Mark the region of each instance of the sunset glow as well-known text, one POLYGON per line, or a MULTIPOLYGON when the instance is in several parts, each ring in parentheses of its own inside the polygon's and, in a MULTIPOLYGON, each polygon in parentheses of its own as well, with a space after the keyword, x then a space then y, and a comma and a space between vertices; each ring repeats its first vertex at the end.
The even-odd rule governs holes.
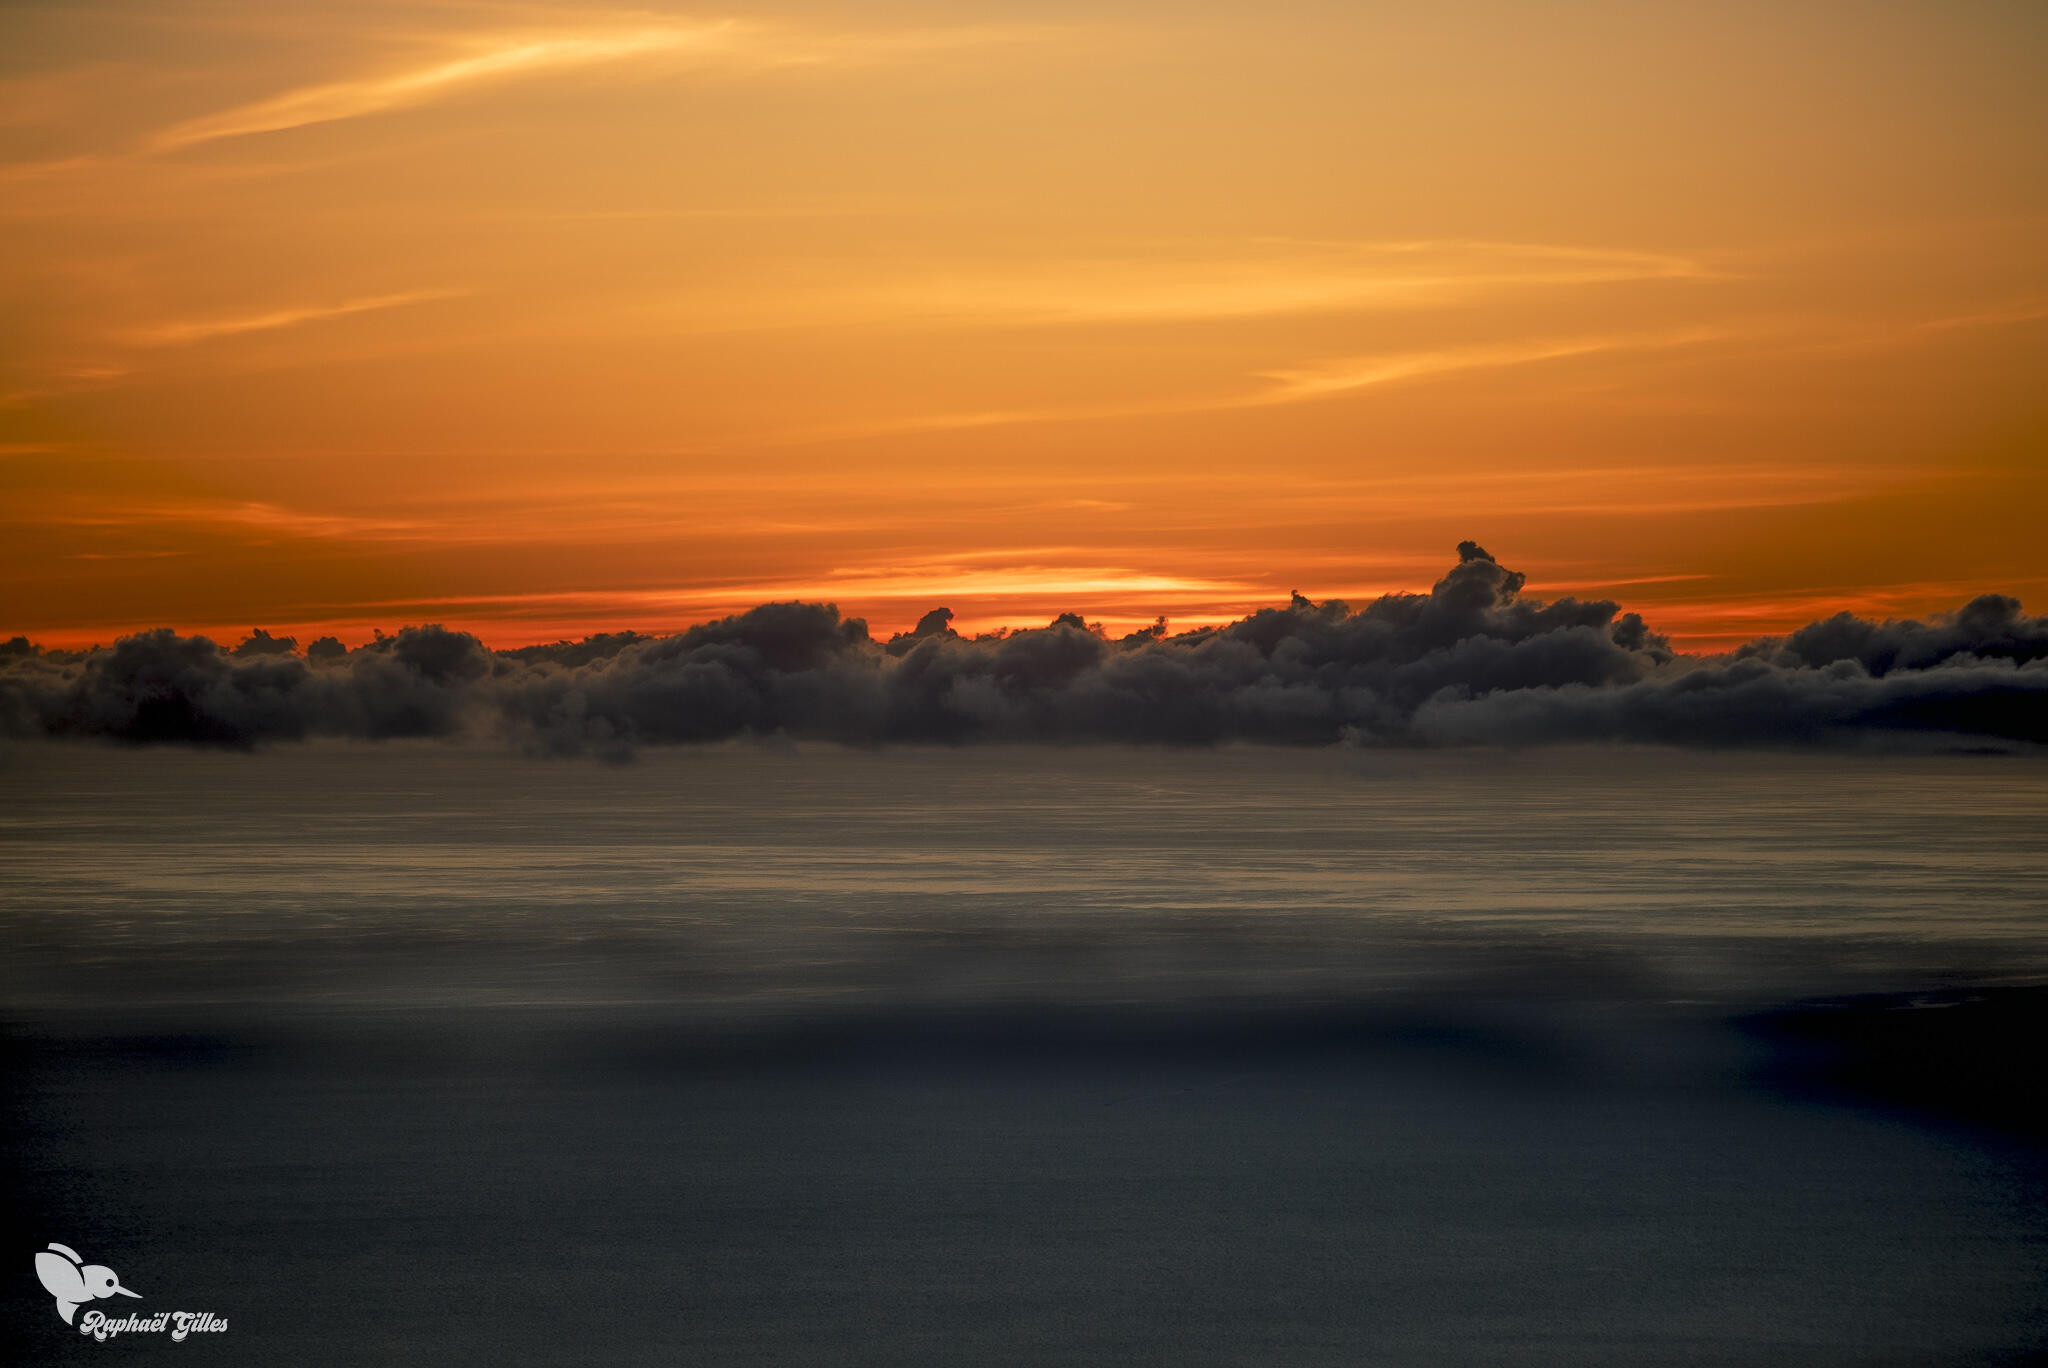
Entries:
POLYGON ((14 8, 0 23, 0 472, 0 635, 75 646, 150 627, 342 637, 434 620, 504 645, 624 628, 661 632, 778 598, 829 600, 885 636, 943 603, 967 632, 1077 612, 1112 629, 1221 622, 1299 592, 1354 601, 1429 586, 1463 537, 1527 571, 1532 594, 1614 597, 1690 647, 1710 650, 1846 609, 1877 617, 1945 610, 1986 589, 2048 603, 2039 527, 2048 506, 2048 173, 2041 9, 2025 5, 1751 8, 1300 5, 1283 11, 1112 6, 755 6, 740 10, 427 3, 280 7, 226 2, 14 8))

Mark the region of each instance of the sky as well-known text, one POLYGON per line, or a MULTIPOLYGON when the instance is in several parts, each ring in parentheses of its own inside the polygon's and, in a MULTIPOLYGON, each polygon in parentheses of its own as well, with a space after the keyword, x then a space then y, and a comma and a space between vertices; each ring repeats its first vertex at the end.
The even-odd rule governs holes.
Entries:
POLYGON ((731 9, 487 4, 64 3, 0 6, 0 634, 76 646, 159 625, 237 638, 251 627, 358 642, 405 623, 440 622, 503 646, 627 627, 664 631, 775 599, 829 600, 885 635, 943 603, 964 631, 1078 612, 1112 629, 1219 622, 1300 591, 1320 601, 1426 588, 1472 537, 1527 574, 1530 594, 1615 597, 1691 649, 1714 649, 1845 609, 1872 616, 1941 612, 1986 589, 2047 603, 2048 423, 2048 11, 2033 3, 1747 4, 760 4, 731 9))

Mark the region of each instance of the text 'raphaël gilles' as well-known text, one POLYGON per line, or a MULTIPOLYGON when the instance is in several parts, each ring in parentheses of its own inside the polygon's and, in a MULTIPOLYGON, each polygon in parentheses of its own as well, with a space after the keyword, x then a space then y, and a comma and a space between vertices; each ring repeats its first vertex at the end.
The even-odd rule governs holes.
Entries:
POLYGON ((173 1341, 182 1341, 194 1333, 223 1332, 229 1327, 227 1319, 208 1312, 165 1312, 147 1316, 132 1314, 121 1317, 112 1317, 93 1309, 80 1318, 79 1331, 100 1341, 125 1333, 161 1333, 168 1331, 173 1341))

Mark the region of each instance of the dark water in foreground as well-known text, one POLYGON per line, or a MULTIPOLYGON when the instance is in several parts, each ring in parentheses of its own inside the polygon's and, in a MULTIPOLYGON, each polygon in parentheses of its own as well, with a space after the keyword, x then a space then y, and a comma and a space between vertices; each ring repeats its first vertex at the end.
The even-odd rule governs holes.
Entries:
POLYGON ((14 751, 0 777, 7 1195, 26 1234, 0 1294, 0 1330, 16 1360, 195 1357, 226 1363, 1938 1364, 2026 1362, 2048 1348, 2048 1165, 2023 1095, 2041 1078, 2033 984, 2048 983, 2048 767, 2002 758, 1712 757, 1651 752, 1388 756, 1252 751, 675 752, 621 770, 456 751, 300 749, 250 757, 71 749, 14 751), (146 1294, 109 1311, 214 1310, 231 1329, 176 1345, 146 1334, 97 1344, 66 1329, 33 1279, 29 1253, 53 1239, 146 1294))

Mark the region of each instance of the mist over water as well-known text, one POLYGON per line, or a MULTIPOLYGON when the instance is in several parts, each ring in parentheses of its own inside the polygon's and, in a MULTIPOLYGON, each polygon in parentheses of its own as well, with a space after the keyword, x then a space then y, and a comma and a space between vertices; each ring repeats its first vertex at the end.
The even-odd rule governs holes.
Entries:
POLYGON ((691 749, 608 768, 440 747, 295 748, 257 756, 67 748, 14 753, 2 858, 14 951, 0 977, 12 1005, 174 1002, 395 1005, 640 1002, 684 1012, 822 1013, 849 1006, 1171 1003, 1219 999, 1284 1004, 1458 989, 1510 971, 1498 992, 1742 1000, 2048 977, 2038 845, 2048 786, 2040 766, 2004 757, 1731 757, 1654 750, 1390 755, 1336 751, 691 749))
MULTIPOLYGON (((0 821, 11 1194, 37 1231, 114 1265, 158 1307, 214 1308, 235 1325, 207 1350, 227 1362, 1179 1362, 1826 1363, 1995 1361, 2048 1349, 2047 1216, 2035 1139, 1917 1099, 1830 1085, 1796 1046, 1742 1025, 1785 1005, 1882 993, 1939 1006, 2048 981, 2047 772, 2027 759, 1557 749, 1533 753, 999 748, 677 748, 616 768, 477 749, 305 746, 260 754, 26 746, 7 753, 0 821)), ((15 1288, 6 1313, 69 1344, 47 1306, 15 1288)), ((1979 1062, 2026 1044, 1971 1036, 1979 1062)), ((1965 1020, 1958 1006, 1884 1018, 1965 1020)))

